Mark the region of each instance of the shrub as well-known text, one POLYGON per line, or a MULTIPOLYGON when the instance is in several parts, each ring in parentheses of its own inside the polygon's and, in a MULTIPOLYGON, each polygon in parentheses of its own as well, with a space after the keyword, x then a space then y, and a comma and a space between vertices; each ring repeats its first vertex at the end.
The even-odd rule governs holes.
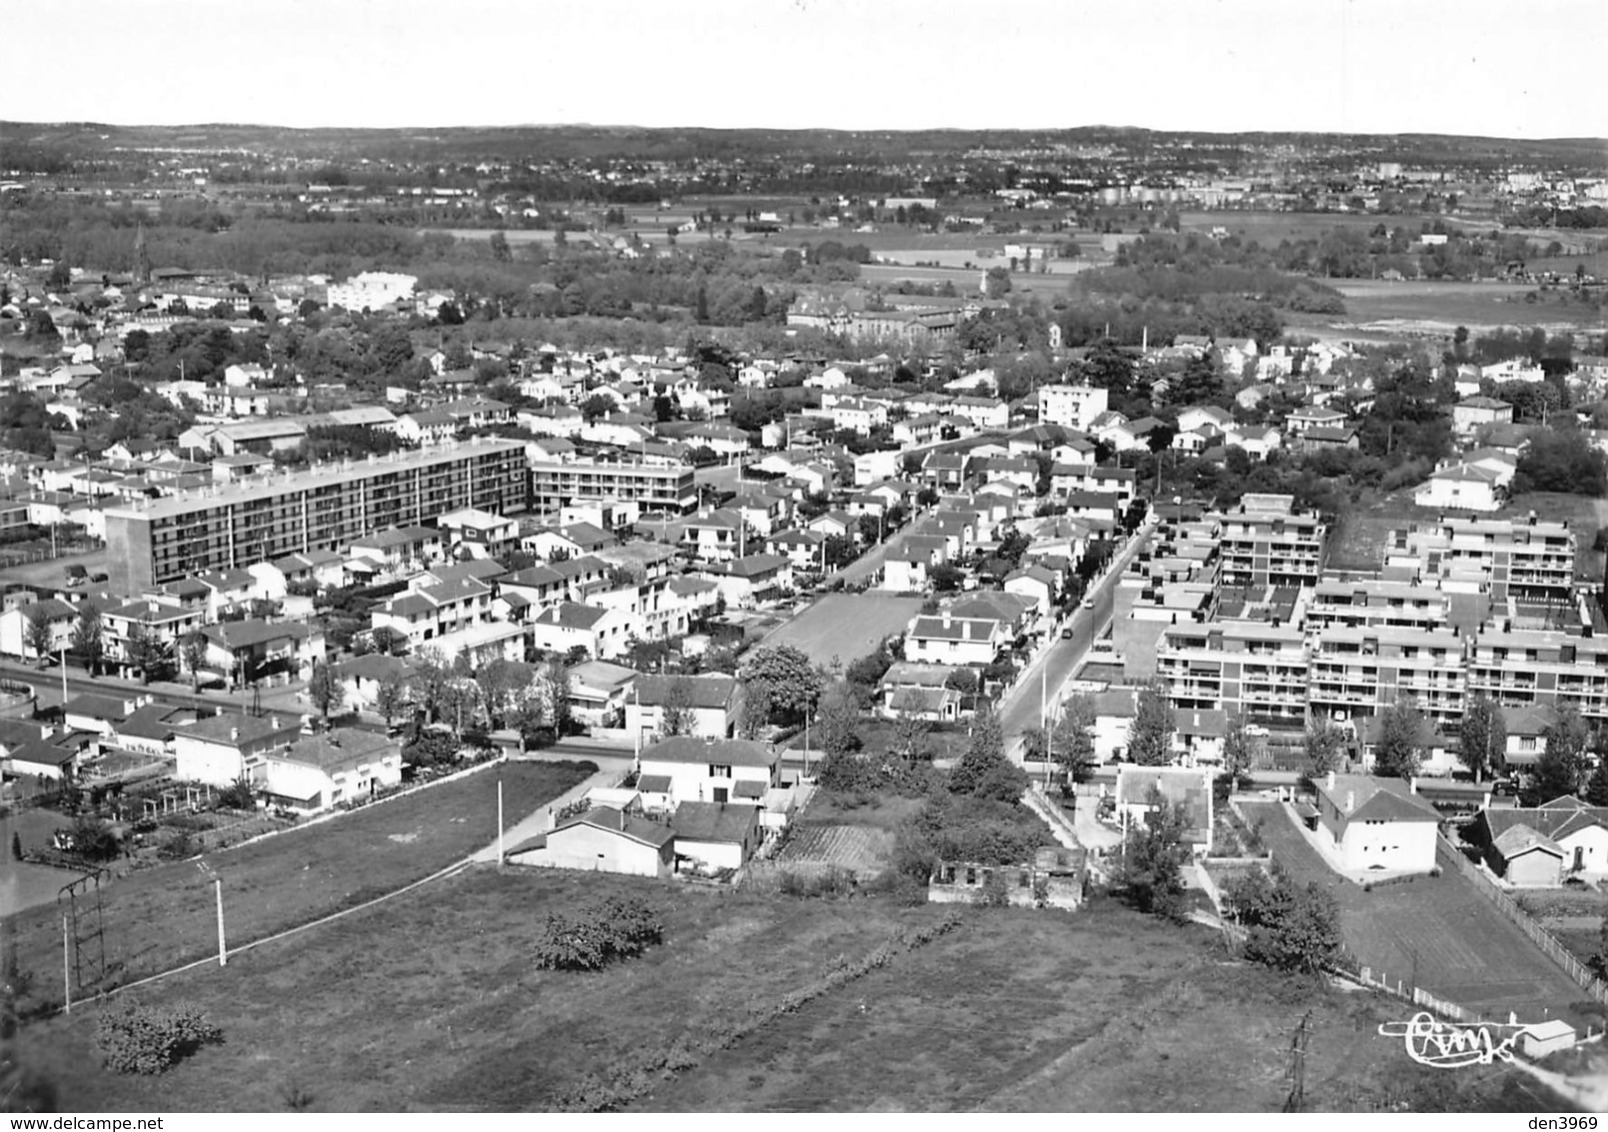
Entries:
POLYGON ((987 874, 975 897, 975 901, 979 906, 995 908, 1009 906, 1009 891, 1003 872, 995 870, 987 874))
POLYGON ((662 942, 662 926, 653 911, 641 899, 612 897, 588 906, 572 917, 550 912, 535 946, 537 967, 562 970, 599 970, 615 959, 635 957, 651 946, 662 942))
POLYGON ((103 1010, 97 1022, 96 1044, 107 1068, 119 1073, 152 1075, 161 1073, 183 1058, 194 1053, 204 1046, 222 1041, 221 1032, 198 1007, 184 1003, 165 1011, 143 1006, 132 999, 123 998, 103 1010))

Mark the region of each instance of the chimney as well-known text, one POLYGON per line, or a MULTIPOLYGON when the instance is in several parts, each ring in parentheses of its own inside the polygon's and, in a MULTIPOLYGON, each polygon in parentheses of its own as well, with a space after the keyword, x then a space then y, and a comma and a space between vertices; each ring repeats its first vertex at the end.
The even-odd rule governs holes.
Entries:
POLYGON ((276 714, 270 716, 270 725, 273 730, 279 730, 281 725, 281 718, 276 714))
POLYGON ((1408 780, 1409 790, 1410 794, 1416 795, 1418 793, 1417 776, 1411 776, 1408 780))
POLYGON ((1336 787, 1336 775, 1334 770, 1329 770, 1325 777, 1325 785, 1327 789, 1332 790, 1336 787))
POLYGON ((1345 812, 1349 814, 1355 809, 1355 795, 1354 791, 1347 791, 1345 812))
POLYGON ((230 740, 233 742, 238 742, 240 735, 239 727, 235 726, 230 728, 230 740))

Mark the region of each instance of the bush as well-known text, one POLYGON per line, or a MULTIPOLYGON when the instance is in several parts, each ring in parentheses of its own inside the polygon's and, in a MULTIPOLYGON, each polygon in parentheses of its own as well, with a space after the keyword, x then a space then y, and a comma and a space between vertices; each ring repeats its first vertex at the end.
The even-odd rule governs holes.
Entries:
POLYGON ((221 1032, 197 1006, 182 1004, 166 1011, 142 1006, 131 998, 123 998, 104 1009, 97 1022, 96 1043, 106 1067, 117 1073, 150 1075, 159 1074, 205 1045, 222 1042, 221 1032))
POLYGON ((534 949, 537 967, 562 970, 599 970, 615 959, 634 957, 662 941, 662 926, 651 909, 640 899, 612 897, 583 909, 573 917, 551 912, 534 949))

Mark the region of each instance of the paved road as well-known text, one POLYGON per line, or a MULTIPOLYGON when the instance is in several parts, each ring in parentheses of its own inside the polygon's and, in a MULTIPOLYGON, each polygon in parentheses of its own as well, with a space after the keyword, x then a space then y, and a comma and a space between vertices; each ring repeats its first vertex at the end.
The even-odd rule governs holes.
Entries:
MULTIPOLYGON (((151 694, 159 702, 177 706, 202 706, 217 710, 236 711, 241 710, 242 698, 240 692, 195 694, 183 686, 167 682, 143 685, 138 681, 107 676, 91 677, 82 670, 68 667, 66 682, 69 697, 87 693, 104 695, 151 694)), ((62 678, 60 666, 54 666, 42 670, 32 665, 13 661, 0 661, 0 677, 28 684, 36 690, 40 708, 55 707, 62 703, 62 678)), ((275 713, 300 723, 302 711, 272 706, 267 701, 269 693, 264 689, 262 711, 275 713)), ((250 702, 250 691, 245 694, 250 702)))
POLYGON ((1063 688, 1080 666, 1097 636, 1111 620, 1117 583, 1128 564, 1148 542, 1153 526, 1143 528, 1118 552, 1106 574, 1096 582, 1089 595, 1096 602, 1093 609, 1078 608, 1067 622, 1074 632, 1070 640, 1055 636, 1047 647, 1036 656, 998 709, 1008 749, 1017 761, 1022 761, 1022 732, 1039 726, 1042 706, 1047 704, 1051 711, 1063 688))

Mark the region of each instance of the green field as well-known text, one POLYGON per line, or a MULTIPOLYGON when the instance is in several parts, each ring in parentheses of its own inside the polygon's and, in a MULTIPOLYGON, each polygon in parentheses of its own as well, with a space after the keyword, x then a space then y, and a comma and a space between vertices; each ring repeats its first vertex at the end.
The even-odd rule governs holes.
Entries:
POLYGON ((483 868, 239 958, 226 969, 198 968, 140 992, 148 1005, 199 1004, 225 1037, 159 1078, 117 1077, 100 1069, 93 1045, 94 1008, 28 1026, 16 1048, 33 1091, 72 1109, 95 1111, 238 1111, 537 1110, 607 1101, 655 1110, 1277 1111, 1286 1097, 1289 1036, 1309 1009, 1313 1014, 1306 1091, 1310 1109, 1564 1108, 1506 1071, 1458 1077, 1417 1068, 1377 1024, 1400 1019, 1403 1007, 1226 960, 1213 931, 1170 926, 1102 901, 1078 913, 897 905, 885 899, 799 900, 607 876, 483 868), (657 908, 666 940, 641 958, 593 975, 536 970, 529 942, 549 911, 568 910, 608 893, 637 894, 657 908), (952 929, 867 971, 863 961, 892 940, 953 918, 952 929), (805 1004, 786 1010, 783 998, 803 993, 805 1004))
MULTIPOLYGON (((229 937, 236 946, 387 893, 470 856, 496 839, 497 781, 503 781, 506 822, 510 826, 592 773, 573 764, 518 762, 495 767, 324 822, 246 845, 208 854, 204 862, 222 879, 229 937)), ((104 924, 107 966, 114 986, 217 953, 212 881, 194 862, 176 862, 133 873, 104 889, 104 924)), ((23 984, 18 1008, 24 1013, 61 1002, 62 930, 53 905, 20 913, 12 918, 23 984)))

